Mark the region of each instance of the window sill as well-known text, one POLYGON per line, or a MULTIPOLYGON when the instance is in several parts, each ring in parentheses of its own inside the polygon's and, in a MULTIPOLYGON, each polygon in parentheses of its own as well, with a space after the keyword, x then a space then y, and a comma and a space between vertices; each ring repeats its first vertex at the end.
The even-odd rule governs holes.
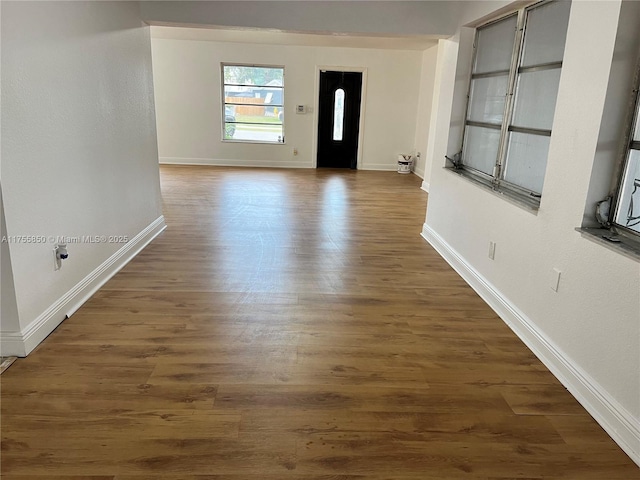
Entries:
POLYGON ((590 240, 626 257, 636 261, 636 262, 640 262, 640 243, 633 241, 622 235, 616 235, 608 229, 604 228, 590 227, 576 227, 575 230, 579 232, 583 238, 590 240), (604 238, 606 236, 613 236, 621 241, 618 242, 613 242, 604 238))
POLYGON ((522 195, 509 189, 499 186, 497 187, 489 181, 462 169, 458 169, 446 166, 444 169, 482 188, 516 206, 536 215, 540 205, 540 199, 538 198, 522 195))

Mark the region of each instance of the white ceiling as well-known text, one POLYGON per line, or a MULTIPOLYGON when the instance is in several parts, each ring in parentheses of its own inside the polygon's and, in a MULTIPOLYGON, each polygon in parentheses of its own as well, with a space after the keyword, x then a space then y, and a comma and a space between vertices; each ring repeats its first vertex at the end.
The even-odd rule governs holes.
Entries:
POLYGON ((439 37, 434 35, 380 36, 333 34, 329 33, 311 33, 289 32, 274 30, 238 28, 201 28, 166 26, 151 26, 151 37, 156 38, 225 42, 282 45, 313 46, 349 48, 364 48, 402 50, 424 50, 436 45, 439 37))

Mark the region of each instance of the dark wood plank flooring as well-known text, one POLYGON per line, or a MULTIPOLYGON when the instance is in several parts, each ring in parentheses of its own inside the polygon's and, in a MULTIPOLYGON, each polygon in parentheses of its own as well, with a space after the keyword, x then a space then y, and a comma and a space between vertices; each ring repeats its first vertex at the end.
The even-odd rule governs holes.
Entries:
POLYGON ((388 172, 162 167, 161 174, 167 229, 27 358, 19 360, 2 375, 2 471, 4 479, 183 480, 436 480, 519 479, 626 480, 640 478, 639 470, 507 327, 419 235, 424 219, 426 194, 419 189, 419 178, 388 172))

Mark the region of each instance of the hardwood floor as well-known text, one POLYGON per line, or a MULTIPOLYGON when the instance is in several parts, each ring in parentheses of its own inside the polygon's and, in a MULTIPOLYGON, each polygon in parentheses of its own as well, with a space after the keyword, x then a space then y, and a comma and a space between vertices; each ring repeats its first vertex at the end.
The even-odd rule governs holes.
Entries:
POLYGON ((2 473, 6 479, 182 480, 398 480, 527 479, 626 480, 640 478, 639 470, 496 315, 420 237, 426 199, 417 177, 385 172, 163 167, 161 173, 167 229, 27 358, 18 360, 2 376, 2 473))

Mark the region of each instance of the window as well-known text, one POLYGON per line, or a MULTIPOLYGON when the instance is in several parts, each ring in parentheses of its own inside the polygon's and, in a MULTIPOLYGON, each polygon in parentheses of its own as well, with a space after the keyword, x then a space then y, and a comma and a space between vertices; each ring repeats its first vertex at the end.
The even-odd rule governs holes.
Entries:
POLYGON ((537 205, 541 196, 563 57, 570 6, 569 0, 541 2, 477 29, 461 158, 454 163, 454 167, 497 190, 511 193, 533 205, 537 205))
MULTIPOLYGON (((621 179, 618 185, 613 218, 613 224, 617 227, 622 227, 623 231, 632 234, 640 242, 640 95, 638 91, 638 84, 636 84, 635 95, 635 105, 633 119, 627 137, 627 145, 621 179)), ((637 75, 640 77, 640 70, 637 75)))
POLYGON ((271 143, 284 143, 284 68, 275 66, 237 65, 222 64, 223 88, 223 140, 228 141, 271 143))

